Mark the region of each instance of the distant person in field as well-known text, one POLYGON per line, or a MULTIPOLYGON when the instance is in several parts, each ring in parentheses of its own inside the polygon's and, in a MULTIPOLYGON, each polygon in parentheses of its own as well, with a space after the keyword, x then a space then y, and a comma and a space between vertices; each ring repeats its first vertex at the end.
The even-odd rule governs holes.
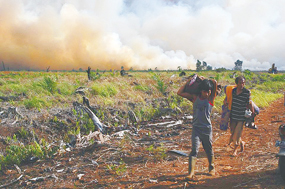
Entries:
POLYGON ((240 145, 240 152, 244 151, 245 143, 241 138, 243 129, 243 126, 246 119, 245 116, 245 112, 247 108, 247 107, 251 107, 252 114, 253 112, 254 114, 254 110, 250 104, 250 91, 243 86, 245 86, 245 82, 246 80, 244 76, 239 76, 235 78, 235 82, 237 86, 232 91, 232 98, 230 102, 229 103, 226 99, 224 102, 225 104, 230 103, 231 103, 230 124, 230 128, 231 134, 229 142, 229 146, 230 145, 232 141, 234 143, 234 147, 233 156, 237 155, 238 148, 240 145))
POLYGON ((192 142, 192 150, 189 156, 189 165, 188 169, 189 173, 186 179, 192 179, 194 175, 195 166, 197 158, 199 148, 201 140, 204 149, 207 155, 208 160, 209 164, 209 175, 215 175, 214 160, 214 154, 212 146, 213 141, 212 138, 212 126, 211 122, 210 117, 211 112, 214 105, 214 100, 216 96, 217 84, 215 80, 211 81, 205 78, 199 85, 199 94, 197 95, 184 92, 186 84, 185 84, 179 89, 177 93, 178 95, 187 99, 193 103, 193 115, 192 142))

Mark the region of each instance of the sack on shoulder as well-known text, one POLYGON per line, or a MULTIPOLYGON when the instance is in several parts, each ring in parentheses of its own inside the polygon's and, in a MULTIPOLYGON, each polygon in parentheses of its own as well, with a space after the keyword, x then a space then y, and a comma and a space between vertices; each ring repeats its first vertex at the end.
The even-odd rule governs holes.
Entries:
POLYGON ((199 94, 199 85, 202 81, 203 79, 196 74, 194 74, 191 79, 191 80, 188 81, 185 86, 184 92, 186 92, 192 94, 199 94))

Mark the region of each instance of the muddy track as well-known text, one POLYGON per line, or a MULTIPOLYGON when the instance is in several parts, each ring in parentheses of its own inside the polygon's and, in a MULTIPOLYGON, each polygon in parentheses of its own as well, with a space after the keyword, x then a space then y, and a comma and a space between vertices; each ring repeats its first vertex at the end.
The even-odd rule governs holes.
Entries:
MULTIPOLYGON (((112 138, 106 142, 106 146, 94 146, 89 149, 73 149, 50 159, 42 160, 27 164, 20 165, 22 177, 16 182, 8 187, 13 188, 124 188, 235 188, 283 188, 285 185, 277 172, 277 166, 278 160, 275 156, 279 149, 275 145, 275 141, 279 140, 278 129, 279 125, 285 122, 285 110, 283 99, 279 99, 273 103, 267 108, 261 111, 256 120, 257 130, 244 128, 242 139, 246 142, 245 150, 236 157, 231 156, 233 149, 226 145, 230 136, 229 131, 223 131, 219 130, 218 117, 213 117, 213 125, 215 161, 217 173, 216 177, 207 175, 207 161, 206 156, 201 147, 196 168, 196 174, 193 181, 185 181, 184 177, 187 173, 188 161, 187 157, 175 156, 168 153, 166 157, 157 149, 178 150, 189 152, 191 148, 191 122, 180 117, 176 119, 161 119, 155 120, 151 123, 142 123, 137 134, 132 133, 122 138, 112 138), (160 125, 156 123, 168 123, 160 125), (178 123, 177 120, 184 120, 178 123)), ((0 185, 8 183, 21 175, 14 166, 1 172, 0 179, 0 185)))

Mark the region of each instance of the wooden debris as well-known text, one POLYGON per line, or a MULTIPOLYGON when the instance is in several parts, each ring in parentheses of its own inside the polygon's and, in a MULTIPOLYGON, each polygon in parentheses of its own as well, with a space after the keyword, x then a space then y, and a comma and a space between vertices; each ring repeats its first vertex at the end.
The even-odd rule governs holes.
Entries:
POLYGON ((164 122, 153 124, 148 124, 148 126, 165 127, 168 128, 170 127, 173 127, 179 125, 180 125, 184 122, 181 120, 179 120, 177 121, 164 122))
POLYGON ((87 107, 82 104, 77 102, 73 102, 74 109, 79 113, 77 114, 82 114, 82 110, 86 112, 89 116, 94 124, 101 133, 105 133, 104 127, 103 125, 98 118, 93 112, 92 110, 91 110, 87 107))
POLYGON ((0 188, 4 188, 9 186, 19 181, 23 176, 24 175, 20 175, 19 177, 6 184, 0 186, 0 188))
POLYGON ((132 110, 129 110, 128 113, 130 120, 134 123, 138 123, 139 121, 139 120, 135 114, 132 110))
POLYGON ((0 185, 0 188, 5 188, 19 181, 23 176, 21 169, 15 164, 13 165, 15 166, 17 170, 20 175, 19 177, 6 184, 2 185, 0 185))
POLYGON ((189 154, 182 151, 174 150, 169 150, 168 153, 176 155, 188 157, 189 155, 189 154))
POLYGON ((22 174, 21 170, 15 163, 14 165, 16 168, 19 174, 22 174))
POLYGON ((29 179, 29 181, 34 182, 40 182, 45 180, 47 178, 45 177, 34 177, 36 178, 29 179))
POLYGON ((90 145, 90 141, 92 140, 97 142, 98 143, 104 143, 107 138, 107 136, 105 140, 104 137, 99 131, 98 131, 94 131, 96 132, 90 132, 90 134, 86 136, 82 136, 82 138, 80 132, 77 136, 76 147, 80 147, 80 148, 89 146, 90 145))
POLYGON ((82 178, 85 174, 78 174, 77 176, 78 180, 81 180, 82 178))
POLYGON ((88 75, 88 79, 90 82, 91 78, 91 68, 90 65, 86 71, 88 75))

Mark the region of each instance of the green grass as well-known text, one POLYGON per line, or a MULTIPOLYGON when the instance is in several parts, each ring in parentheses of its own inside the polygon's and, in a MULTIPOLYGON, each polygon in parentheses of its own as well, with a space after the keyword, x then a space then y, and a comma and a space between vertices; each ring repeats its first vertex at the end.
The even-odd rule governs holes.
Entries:
POLYGON ((39 84, 42 88, 46 90, 52 94, 54 94, 57 88, 57 84, 56 79, 55 77, 47 77, 45 76, 41 82, 39 84))
POLYGON ((263 91, 265 91, 275 93, 282 93, 282 91, 284 91, 285 86, 285 82, 279 81, 267 81, 262 84, 256 86, 256 90, 263 91))
POLYGON ((28 99, 23 100, 23 102, 24 106, 28 109, 37 108, 35 109, 40 109, 46 107, 50 107, 51 105, 52 104, 45 99, 38 96, 34 96, 28 99))
POLYGON ((265 91, 251 90, 251 97, 253 101, 258 107, 262 108, 266 108, 272 102, 279 98, 282 98, 283 96, 283 94, 270 92, 271 91, 265 91))
MULTIPOLYGON (((119 72, 112 72, 100 73, 100 77, 98 77, 94 80, 88 82, 87 73, 83 72, 4 72, 0 72, 1 76, 0 81, 0 96, 17 95, 25 92, 26 96, 22 101, 10 102, 15 106, 24 106, 30 109, 34 108, 39 109, 48 108, 52 106, 62 107, 70 106, 73 101, 82 101, 82 96, 73 94, 78 87, 84 87, 88 88, 86 95, 92 104, 97 104, 103 107, 110 106, 118 106, 125 110, 129 107, 121 103, 128 100, 139 104, 137 112, 142 118, 149 119, 157 114, 156 110, 152 107, 144 103, 145 99, 167 98, 169 104, 169 108, 179 108, 184 112, 188 113, 192 112, 192 104, 185 99, 179 97, 175 94, 182 84, 181 77, 178 76, 179 72, 138 72, 134 71, 130 73, 134 76, 132 77, 121 77, 119 72), (168 97, 163 96, 166 91, 170 93, 168 97), (170 86, 170 80, 172 83, 170 86), (175 77, 170 76, 175 75, 175 77)), ((244 75, 247 79, 246 87, 252 91, 254 101, 259 101, 257 98, 264 99, 265 103, 261 100, 260 105, 263 106, 280 97, 285 87, 285 74, 281 73, 279 74, 257 73, 247 70, 243 72, 236 72, 236 75, 244 75), (262 94, 262 98, 257 93, 262 94)), ((234 72, 228 70, 223 72, 209 71, 202 71, 197 73, 207 78, 215 78, 221 85, 234 84, 234 78, 230 78, 234 72)), ((217 96, 215 106, 216 111, 220 111, 224 96, 217 96)), ((186 71, 186 76, 191 75, 197 71, 186 71)))
MULTIPOLYGON (((82 96, 73 93, 79 87, 83 87, 87 88, 86 95, 89 99, 91 105, 98 105, 97 116, 102 122, 106 122, 109 117, 106 113, 108 107, 114 107, 121 110, 120 115, 124 120, 127 115, 122 113, 123 111, 127 112, 130 108, 128 102, 136 103, 134 112, 140 121, 149 121, 160 114, 159 108, 170 108, 178 110, 178 113, 183 113, 192 114, 193 110, 193 104, 189 101, 183 98, 179 97, 176 93, 183 83, 182 78, 178 76, 179 72, 130 72, 134 77, 121 77, 119 72, 108 72, 96 77, 89 81, 85 72, 25 72, 0 72, 0 96, 6 96, 17 95, 24 92, 26 95, 21 101, 10 101, 9 104, 17 107, 22 106, 28 109, 47 109, 51 107, 72 107, 72 102, 77 101, 82 102, 82 96), (165 105, 161 105, 157 99, 162 99, 166 102, 165 105), (169 96, 164 96, 164 92, 169 92, 169 96), (175 75, 175 77, 170 76, 175 75)), ((260 108, 265 108, 276 99, 283 98, 283 94, 285 86, 285 74, 281 73, 272 75, 267 73, 257 73, 247 70, 243 72, 237 72, 237 75, 243 74, 247 78, 246 88, 251 89, 252 99, 260 108)), ((42 158, 50 156, 54 150, 47 147, 48 142, 42 141, 38 143, 34 142, 24 145, 16 141, 18 137, 22 139, 27 138, 28 133, 21 127, 16 137, 10 138, 6 149, 0 157, 0 169, 11 165, 20 163, 30 156, 36 156, 42 158)), ((53 118, 53 124, 63 125, 68 126, 69 129, 66 134, 81 132, 83 135, 95 130, 94 123, 86 116, 72 125, 62 121, 57 118, 53 118)), ((226 71, 222 72, 210 71, 201 71, 198 74, 207 78, 213 78, 223 85, 234 84, 234 78, 231 77, 234 71, 226 71)), ((164 158, 164 152, 163 148, 155 148, 151 147, 145 150, 154 155, 159 160, 164 158)), ((225 96, 222 92, 222 95, 216 97, 214 112, 220 112, 225 96)), ((120 166, 108 167, 117 173, 125 171, 125 166, 123 162, 120 166)), ((192 75, 196 71, 186 71, 186 76, 192 75)), ((112 123, 114 126, 123 123, 112 123)))
POLYGON ((137 116, 139 120, 144 121, 150 120, 152 118, 156 115, 158 114, 158 109, 153 107, 149 105, 142 105, 144 106, 140 106, 140 107, 135 109, 134 111, 137 116))
POLYGON ((150 88, 150 87, 146 85, 136 85, 135 87, 134 85, 134 90, 136 90, 145 92, 151 89, 150 88))
POLYGON ((117 86, 113 83, 102 83, 104 84, 98 83, 94 83, 91 87, 91 91, 89 92, 93 95, 96 95, 104 97, 111 97, 115 96, 118 92, 119 91, 118 86, 117 86))
POLYGON ((42 144, 40 144, 35 141, 31 144, 25 145, 22 143, 17 143, 17 139, 14 134, 14 138, 7 141, 11 143, 11 144, 7 146, 5 151, 5 155, 0 155, 0 170, 5 167, 16 164, 19 165, 24 161, 28 160, 28 158, 33 157, 37 157, 42 158, 51 157, 55 151, 54 150, 56 149, 51 149, 46 141, 42 139, 40 142, 42 144))
POLYGON ((166 91, 168 86, 165 84, 162 78, 159 74, 155 74, 154 73, 153 78, 156 82, 155 88, 156 87, 163 95, 166 91))

